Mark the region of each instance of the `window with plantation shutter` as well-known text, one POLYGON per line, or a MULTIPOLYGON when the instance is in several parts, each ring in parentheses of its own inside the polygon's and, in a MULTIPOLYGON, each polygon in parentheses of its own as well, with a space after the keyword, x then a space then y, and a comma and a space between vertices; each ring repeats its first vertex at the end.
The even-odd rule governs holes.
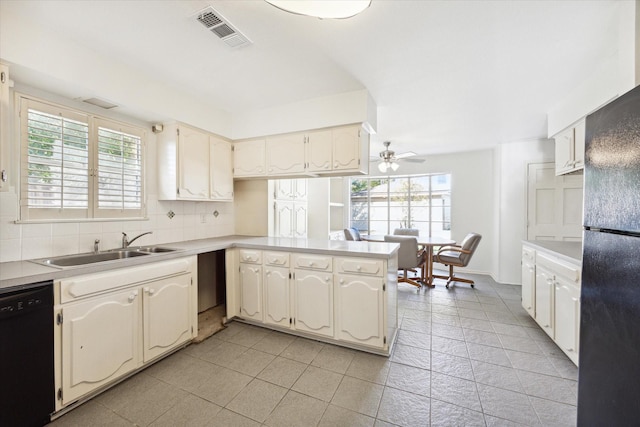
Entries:
POLYGON ((142 157, 143 153, 142 136, 139 130, 103 120, 96 120, 97 134, 97 188, 96 192, 97 204, 96 216, 113 216, 114 212, 125 212, 142 211, 142 186, 143 180, 142 157))
POLYGON ((62 107, 22 97, 20 112, 22 148, 21 159, 21 220, 85 219, 98 218, 127 218, 144 216, 144 130, 62 107))

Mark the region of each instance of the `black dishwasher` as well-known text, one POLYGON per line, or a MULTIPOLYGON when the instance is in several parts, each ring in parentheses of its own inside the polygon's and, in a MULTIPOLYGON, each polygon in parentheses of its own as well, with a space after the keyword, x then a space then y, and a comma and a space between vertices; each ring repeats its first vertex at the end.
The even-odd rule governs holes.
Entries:
POLYGON ((0 426, 41 426, 49 422, 55 405, 53 346, 53 289, 52 282, 41 282, 10 292, 0 293, 0 368, 2 372, 0 386, 0 426))

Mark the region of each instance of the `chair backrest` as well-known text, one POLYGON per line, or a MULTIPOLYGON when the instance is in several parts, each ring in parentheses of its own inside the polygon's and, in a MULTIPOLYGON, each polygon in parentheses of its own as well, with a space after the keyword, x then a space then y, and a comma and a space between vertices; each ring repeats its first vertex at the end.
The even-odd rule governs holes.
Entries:
POLYGON ((479 233, 469 233, 463 240, 461 244, 461 248, 469 252, 470 253, 461 254, 460 259, 462 263, 462 266, 467 266, 467 265, 474 253, 482 237, 479 233))
POLYGON ((418 245, 417 238, 414 236, 386 235, 384 237, 385 242, 399 243, 400 247, 398 253, 398 269, 408 269, 416 267, 420 264, 421 259, 418 255, 418 245))
POLYGON ((346 240, 355 241, 360 241, 362 240, 359 232, 356 228, 350 227, 352 228, 345 228, 344 230, 345 238, 346 240))
POLYGON ((408 228, 396 228, 393 233, 395 235, 404 235, 415 236, 419 236, 419 231, 418 229, 408 228))

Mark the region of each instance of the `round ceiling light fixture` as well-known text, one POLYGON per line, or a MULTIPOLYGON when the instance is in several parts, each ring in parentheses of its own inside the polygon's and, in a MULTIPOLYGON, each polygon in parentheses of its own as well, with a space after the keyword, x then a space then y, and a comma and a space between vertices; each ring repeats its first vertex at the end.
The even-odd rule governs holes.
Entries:
POLYGON ((291 13, 315 17, 322 19, 343 19, 352 17, 360 13, 370 6, 371 0, 264 0, 268 3, 280 9, 291 13))

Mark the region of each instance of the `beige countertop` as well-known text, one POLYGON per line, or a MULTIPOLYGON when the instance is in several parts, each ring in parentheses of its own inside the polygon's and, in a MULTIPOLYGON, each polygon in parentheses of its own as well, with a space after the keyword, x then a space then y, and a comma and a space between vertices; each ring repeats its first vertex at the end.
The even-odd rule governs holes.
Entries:
POLYGON ((554 241, 532 240, 524 240, 523 244, 531 246, 538 250, 549 252, 551 252, 555 255, 566 260, 566 261, 581 264, 582 262, 582 242, 576 242, 554 241))
POLYGON ((240 247, 267 250, 279 250, 312 253, 330 253, 334 256, 365 256, 369 258, 388 258, 398 251, 398 244, 331 240, 236 236, 232 236, 177 242, 164 243, 157 245, 178 249, 174 252, 156 253, 150 255, 78 266, 61 268, 41 265, 29 260, 0 263, 0 293, 29 286, 34 283, 87 274, 150 263, 235 247, 240 247))

